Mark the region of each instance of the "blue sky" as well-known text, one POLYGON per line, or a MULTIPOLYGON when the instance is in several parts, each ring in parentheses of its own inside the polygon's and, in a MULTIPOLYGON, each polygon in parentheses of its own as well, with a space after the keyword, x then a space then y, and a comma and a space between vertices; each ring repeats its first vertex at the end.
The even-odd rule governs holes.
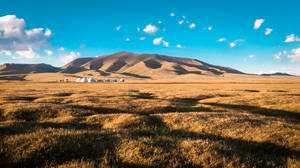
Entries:
POLYGON ((209 1, 205 0, 153 0, 149 1, 135 0, 42 0, 11 0, 1 1, 0 12, 0 63, 12 62, 19 63, 48 63, 56 66, 60 66, 78 57, 91 57, 123 51, 138 53, 153 53, 198 59, 213 64, 231 67, 249 73, 269 73, 279 71, 300 75, 300 15, 299 11, 300 1, 296 0, 213 0, 209 1))

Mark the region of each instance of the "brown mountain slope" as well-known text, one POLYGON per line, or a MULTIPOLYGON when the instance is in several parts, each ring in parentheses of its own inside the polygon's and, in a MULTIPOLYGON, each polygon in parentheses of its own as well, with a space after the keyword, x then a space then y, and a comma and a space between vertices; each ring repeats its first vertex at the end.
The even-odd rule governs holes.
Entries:
POLYGON ((85 58, 79 58, 71 62, 60 68, 57 68, 47 64, 4 64, 0 66, 0 75, 10 75, 5 77, 5 79, 15 78, 14 74, 21 75, 23 74, 22 79, 29 80, 34 80, 44 78, 46 79, 51 76, 51 80, 57 80, 65 78, 74 78, 88 76, 97 78, 102 76, 113 77, 125 77, 139 79, 174 79, 197 78, 207 76, 218 76, 228 74, 244 74, 241 72, 230 68, 208 64, 204 62, 194 59, 182 58, 166 56, 155 54, 136 54, 125 52, 121 52, 109 55, 85 58))
POLYGON ((8 63, 6 64, 0 65, 0 73, 1 75, 12 74, 21 74, 34 73, 38 73, 55 72, 59 72, 60 70, 60 68, 57 68, 47 64, 18 64, 8 63))
POLYGON ((158 77, 173 76, 188 74, 207 75, 220 75, 226 73, 231 73, 242 74, 242 72, 229 68, 225 67, 212 65, 195 59, 191 59, 165 56, 154 54, 136 54, 125 52, 119 52, 119 53, 91 58, 79 58, 62 67, 62 72, 69 73, 73 73, 68 71, 72 70, 76 73, 82 71, 90 70, 94 70, 100 72, 121 74, 131 76, 153 77, 154 76, 158 77))

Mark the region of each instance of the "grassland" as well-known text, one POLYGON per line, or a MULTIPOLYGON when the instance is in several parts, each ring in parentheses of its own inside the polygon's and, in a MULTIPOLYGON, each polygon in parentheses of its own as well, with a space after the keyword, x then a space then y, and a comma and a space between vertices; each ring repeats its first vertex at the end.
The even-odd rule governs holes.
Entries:
POLYGON ((191 84, 135 83, 113 84, 61 83, 8 82, 0 82, 0 167, 295 167, 299 167, 300 163, 300 83, 197 83, 191 84))

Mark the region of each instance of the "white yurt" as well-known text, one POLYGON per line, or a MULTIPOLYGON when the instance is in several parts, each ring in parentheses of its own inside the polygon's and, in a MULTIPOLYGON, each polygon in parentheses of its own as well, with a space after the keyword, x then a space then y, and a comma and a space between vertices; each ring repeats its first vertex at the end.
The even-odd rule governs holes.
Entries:
POLYGON ((124 78, 120 78, 120 82, 125 82, 125 79, 124 78))
POLYGON ((85 82, 83 83, 88 82, 88 79, 86 78, 81 78, 81 82, 85 82))
POLYGON ((112 82, 117 82, 117 80, 118 79, 114 78, 113 77, 112 82))
POLYGON ((98 78, 97 82, 103 82, 103 79, 99 78, 98 78))
POLYGON ((81 78, 77 78, 76 81, 77 82, 81 82, 81 78))
POLYGON ((96 82, 95 79, 91 78, 88 78, 88 82, 92 83, 96 82))

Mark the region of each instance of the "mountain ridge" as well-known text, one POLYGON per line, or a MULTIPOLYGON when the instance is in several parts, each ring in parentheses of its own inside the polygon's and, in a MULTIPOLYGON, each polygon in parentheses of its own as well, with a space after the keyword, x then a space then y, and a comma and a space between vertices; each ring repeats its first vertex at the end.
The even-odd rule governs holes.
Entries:
POLYGON ((274 72, 276 73, 264 73, 260 75, 263 76, 294 76, 296 75, 292 75, 288 73, 278 72, 274 72))
POLYGON ((0 74, 19 74, 34 73, 38 73, 55 72, 59 72, 60 70, 60 68, 52 66, 52 65, 47 64, 43 63, 37 64, 22 64, 10 63, 6 63, 1 65, 0 66, 0 74))
POLYGON ((200 74, 207 75, 221 75, 224 73, 231 73, 244 74, 237 70, 230 68, 216 65, 212 65, 196 59, 183 58, 179 57, 172 57, 163 55, 155 54, 137 54, 125 52, 121 52, 113 54, 95 57, 79 58, 63 66, 62 69, 78 68, 82 68, 84 70, 96 70, 111 73, 134 73, 143 74, 150 74, 146 72, 154 72, 159 73, 156 71, 163 72, 167 72, 174 73, 178 75, 190 73, 200 74))
POLYGON ((0 74, 17 74, 40 73, 56 73, 73 74, 82 75, 89 74, 89 72, 97 73, 101 76, 109 76, 115 74, 123 75, 138 78, 172 78, 176 76, 187 75, 189 74, 198 75, 220 76, 226 73, 240 74, 244 74, 243 72, 227 67, 216 65, 214 65, 195 59, 177 57, 155 54, 138 54, 126 52, 125 51, 112 54, 94 57, 90 57, 78 58, 58 68, 48 64, 4 64, 0 66, 0 74))

